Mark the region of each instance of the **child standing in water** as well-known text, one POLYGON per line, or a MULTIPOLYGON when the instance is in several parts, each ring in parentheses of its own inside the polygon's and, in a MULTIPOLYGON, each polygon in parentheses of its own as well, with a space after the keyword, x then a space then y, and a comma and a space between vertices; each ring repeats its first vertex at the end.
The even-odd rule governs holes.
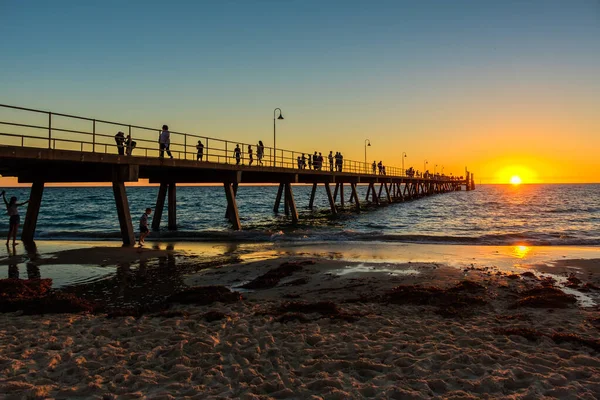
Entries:
POLYGON ((147 208, 144 213, 140 219, 140 234, 139 245, 142 246, 144 245, 144 241, 146 237, 147 237, 149 233, 148 222, 148 216, 151 214, 152 210, 151 208, 147 208))
POLYGON ((13 246, 16 246, 16 237, 18 229, 20 222, 20 218, 18 210, 18 206, 20 206, 28 203, 30 201, 28 200, 22 203, 17 203, 17 197, 12 196, 8 202, 6 198, 5 191, 1 193, 7 209, 7 213, 9 217, 9 229, 6 244, 8 247, 11 235, 13 238, 13 246))

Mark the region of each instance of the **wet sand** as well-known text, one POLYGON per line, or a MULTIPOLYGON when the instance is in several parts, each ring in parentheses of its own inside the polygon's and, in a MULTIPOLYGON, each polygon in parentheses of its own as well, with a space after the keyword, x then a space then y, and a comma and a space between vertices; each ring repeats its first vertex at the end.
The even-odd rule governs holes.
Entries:
MULTIPOLYGON (((600 388, 600 345, 598 341, 600 286, 600 259, 570 259, 508 267, 464 260, 458 266, 443 262, 353 259, 346 253, 289 249, 246 254, 247 259, 186 273, 182 278, 186 286, 223 286, 241 293, 242 301, 201 305, 170 303, 167 309, 151 310, 141 315, 108 318, 106 313, 84 314, 23 315, 19 312, 0 314, 0 398, 234 398, 257 399, 280 398, 457 398, 597 398, 600 388), (568 295, 548 304, 551 295, 533 300, 526 294, 545 287, 568 295)), ((106 251, 89 251, 90 257, 106 257, 106 251)), ((195 258, 169 250, 192 264, 195 258)), ((69 257, 79 253, 62 253, 54 258, 69 257)))

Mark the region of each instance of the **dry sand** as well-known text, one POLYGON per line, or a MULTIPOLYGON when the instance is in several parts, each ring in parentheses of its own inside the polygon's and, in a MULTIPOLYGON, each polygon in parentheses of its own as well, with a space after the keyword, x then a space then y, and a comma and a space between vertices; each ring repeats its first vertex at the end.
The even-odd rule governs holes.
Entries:
MULTIPOLYGON (((33 316, 0 313, 0 398, 39 398, 144 398, 155 399, 188 398, 202 399, 219 398, 266 399, 272 398, 323 399, 383 398, 401 399, 443 397, 448 398, 577 398, 592 399, 600 397, 600 346, 596 340, 600 326, 598 307, 511 308, 525 289, 541 286, 539 277, 510 276, 490 268, 459 269, 432 263, 372 265, 314 258, 315 263, 302 263, 270 289, 242 291, 245 300, 229 304, 173 305, 168 313, 145 314, 139 318, 81 314, 33 316), (457 310, 442 304, 419 305, 377 300, 373 297, 400 285, 450 288, 465 280, 483 285, 472 299, 483 299, 483 303, 463 304, 457 310), (291 301, 309 304, 329 299, 342 313, 282 311, 291 301), (577 339, 558 334, 577 334, 577 339)), ((205 270, 186 278, 187 285, 210 285, 240 286, 280 266, 286 258, 205 270)), ((585 261, 577 269, 583 283, 598 285, 599 260, 585 261)), ((581 294, 596 302, 600 291, 592 289, 581 294)))

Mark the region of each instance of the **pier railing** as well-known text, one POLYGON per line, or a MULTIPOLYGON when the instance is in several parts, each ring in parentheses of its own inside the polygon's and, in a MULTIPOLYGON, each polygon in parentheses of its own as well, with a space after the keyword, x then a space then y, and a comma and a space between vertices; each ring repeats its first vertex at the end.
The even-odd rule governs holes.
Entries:
MULTIPOLYGON (((124 132, 126 138, 128 134, 137 145, 131 151, 131 157, 158 157, 160 129, 46 111, 28 108, 0 104, 0 144, 15 146, 67 150, 85 152, 119 154, 115 136, 118 131, 124 132)), ((236 164, 234 149, 239 145, 241 152, 240 164, 248 165, 250 161, 247 146, 252 146, 253 156, 253 165, 294 169, 299 169, 299 161, 304 155, 307 169, 310 158, 314 153, 282 149, 265 146, 262 160, 259 160, 257 143, 244 143, 170 130, 170 150, 174 158, 186 160, 197 160, 197 145, 200 141, 204 145, 202 161, 225 164, 236 164)), ((372 164, 347 159, 343 159, 342 172, 366 174, 374 174, 379 172, 372 164)), ((403 176, 405 171, 398 167, 386 166, 385 171, 387 176, 403 176)), ((336 171, 335 165, 330 165, 328 157, 329 153, 323 153, 322 171, 336 171)))

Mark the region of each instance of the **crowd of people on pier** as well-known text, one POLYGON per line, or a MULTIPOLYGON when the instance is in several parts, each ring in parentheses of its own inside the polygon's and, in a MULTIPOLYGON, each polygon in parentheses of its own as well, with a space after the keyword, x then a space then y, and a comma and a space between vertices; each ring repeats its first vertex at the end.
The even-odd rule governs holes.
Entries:
MULTIPOLYGON (((308 167, 309 170, 322 171, 324 167, 329 169, 330 172, 343 172, 344 168, 344 157, 339 151, 334 154, 331 150, 326 158, 319 152, 315 151, 312 155, 303 153, 297 157, 296 162, 297 168, 303 170, 308 167)), ((256 165, 262 166, 265 152, 265 146, 260 139, 255 146, 247 145, 245 152, 242 147, 238 143, 233 151, 232 157, 237 165, 243 164, 246 158, 250 167, 256 161, 256 165)), ((131 134, 126 135, 120 130, 115 136, 118 154, 130 156, 137 145, 136 141, 132 140, 131 134)), ((171 140, 171 134, 167 125, 163 125, 158 137, 159 149, 159 158, 164 158, 165 153, 171 158, 173 158, 170 148, 171 140)), ((432 174, 427 170, 424 172, 415 171, 413 167, 410 167, 404 171, 407 177, 418 177, 428 179, 447 177, 443 174, 436 173, 432 174)), ((372 174, 383 175, 387 175, 386 171, 386 167, 380 159, 379 163, 375 161, 371 164, 372 174)), ((196 156, 196 161, 204 161, 205 145, 199 139, 195 147, 197 151, 196 156)), ((462 179, 462 177, 454 177, 450 176, 451 179, 462 179)), ((365 164, 364 168, 368 168, 365 164)))

